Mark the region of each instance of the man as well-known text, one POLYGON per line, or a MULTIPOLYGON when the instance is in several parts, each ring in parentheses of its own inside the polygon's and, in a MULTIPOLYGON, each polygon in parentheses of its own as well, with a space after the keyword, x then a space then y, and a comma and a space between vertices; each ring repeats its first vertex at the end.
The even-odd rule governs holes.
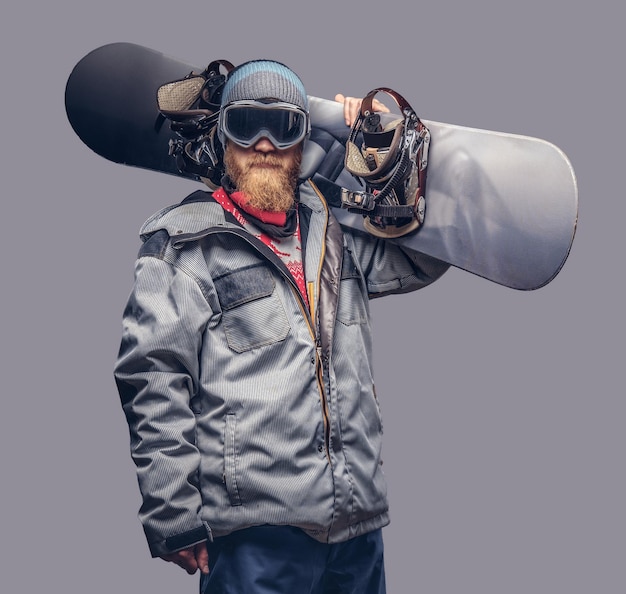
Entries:
POLYGON ((225 149, 223 186, 213 193, 196 191, 179 205, 159 212, 144 224, 133 290, 124 315, 124 332, 115 374, 131 437, 131 449, 143 498, 140 514, 152 555, 176 563, 192 574, 200 568, 202 593, 380 593, 385 591, 381 528, 390 521, 380 457, 382 427, 372 372, 368 297, 415 290, 435 280, 447 269, 444 264, 360 232, 341 229, 318 189, 309 180, 299 184, 298 176, 303 144, 310 129, 307 95, 300 79, 283 64, 263 60, 245 63, 231 72, 223 90, 218 132, 225 149))

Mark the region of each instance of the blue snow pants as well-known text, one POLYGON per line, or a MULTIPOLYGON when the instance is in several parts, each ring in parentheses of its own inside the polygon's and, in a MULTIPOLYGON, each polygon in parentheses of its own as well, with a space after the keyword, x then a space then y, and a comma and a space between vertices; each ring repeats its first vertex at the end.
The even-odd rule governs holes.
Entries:
POLYGON ((218 538, 208 544, 210 574, 201 576, 200 594, 386 594, 385 581, 382 530, 377 530, 354 538, 343 543, 327 544, 316 541, 299 529, 286 526, 259 526, 235 532, 227 536, 218 538))

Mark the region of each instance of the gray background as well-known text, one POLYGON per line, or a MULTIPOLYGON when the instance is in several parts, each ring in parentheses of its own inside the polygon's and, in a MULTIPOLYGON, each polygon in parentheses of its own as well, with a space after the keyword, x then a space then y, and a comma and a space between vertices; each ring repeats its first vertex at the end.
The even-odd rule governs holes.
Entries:
POLYGON ((198 2, 60 0, 3 5, 0 42, 2 69, 2 353, 0 590, 9 593, 196 592, 197 581, 170 564, 150 559, 136 515, 140 499, 127 450, 128 437, 111 374, 119 337, 121 312, 130 287, 139 225, 154 211, 185 196, 196 184, 107 162, 83 147, 68 125, 63 108, 64 84, 74 64, 92 48, 115 41, 133 41, 200 65, 222 56, 236 63, 261 56, 282 60, 300 73, 311 94, 332 98, 337 91, 357 96, 380 84, 398 89, 425 119, 542 137, 563 148, 579 176, 580 226, 568 263, 551 285, 532 293, 516 292, 454 269, 424 292, 375 302, 377 376, 385 420, 387 472, 393 523, 385 530, 389 591, 393 593, 624 593, 624 392, 621 380, 624 355, 623 227, 624 223, 623 21, 617 3, 601 0, 581 6, 564 0, 408 2, 404 0, 300 3, 274 0, 245 4, 198 2))

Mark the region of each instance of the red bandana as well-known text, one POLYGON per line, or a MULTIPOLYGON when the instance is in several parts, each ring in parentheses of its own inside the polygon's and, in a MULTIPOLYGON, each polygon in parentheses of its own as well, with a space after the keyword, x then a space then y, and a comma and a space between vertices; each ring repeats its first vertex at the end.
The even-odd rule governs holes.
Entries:
POLYGON ((261 222, 281 227, 285 225, 287 220, 287 212, 281 212, 265 211, 254 207, 249 204, 249 197, 245 196, 243 193, 235 191, 230 194, 230 198, 245 212, 261 221, 261 222))

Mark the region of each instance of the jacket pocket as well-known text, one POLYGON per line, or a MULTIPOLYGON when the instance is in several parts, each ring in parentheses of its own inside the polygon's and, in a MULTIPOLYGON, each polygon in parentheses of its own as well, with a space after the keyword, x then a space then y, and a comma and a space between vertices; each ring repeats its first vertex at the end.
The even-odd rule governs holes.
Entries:
POLYGON ((350 250, 344 246, 341 278, 337 314, 337 319, 341 322, 346 325, 362 324, 367 323, 369 318, 368 313, 367 297, 363 287, 365 286, 364 281, 350 250))
POLYGON ((238 457, 236 433, 236 415, 233 413, 228 413, 225 419, 224 442, 224 472, 223 477, 231 506, 238 506, 242 505, 237 478, 238 478, 237 465, 238 457))
POLYGON ((275 290, 275 280, 270 271, 262 266, 254 266, 234 271, 214 280, 217 293, 223 311, 222 320, 226 337, 230 348, 236 352, 243 352, 284 340, 289 333, 290 327, 282 303, 275 290))

